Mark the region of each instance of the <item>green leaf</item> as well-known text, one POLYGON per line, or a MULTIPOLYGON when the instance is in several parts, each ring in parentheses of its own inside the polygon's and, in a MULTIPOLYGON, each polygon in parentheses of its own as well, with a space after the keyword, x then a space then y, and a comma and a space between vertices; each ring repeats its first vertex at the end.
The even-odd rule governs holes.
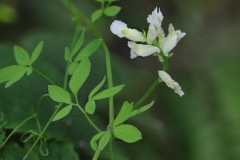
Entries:
POLYGON ((25 66, 17 65, 11 65, 13 66, 9 66, 2 69, 0 69, 0 84, 4 82, 8 81, 5 86, 5 88, 9 87, 10 86, 14 83, 21 79, 26 72, 27 68, 25 66))
POLYGON ((121 91, 124 86, 125 85, 118 85, 120 86, 116 86, 105 90, 99 93, 92 97, 94 98, 91 99, 96 100, 107 98, 112 96, 116 94, 121 91))
POLYGON ((108 16, 114 16, 120 12, 121 8, 122 7, 111 5, 113 6, 106 7, 104 10, 104 14, 108 16))
POLYGON ((70 90, 71 90, 76 97, 77 93, 88 77, 90 73, 91 69, 91 64, 88 58, 86 56, 80 63, 76 69, 75 70, 70 80, 69 85, 70 90))
POLYGON ((72 108, 72 105, 67 105, 67 106, 63 108, 56 114, 52 120, 53 121, 51 122, 56 121, 63 118, 69 114, 72 108))
POLYGON ((120 125, 114 128, 114 135, 118 138, 128 143, 132 143, 137 141, 143 138, 142 137, 142 136, 140 131, 135 127, 131 125, 125 124, 121 125, 120 125))
POLYGON ((102 41, 102 39, 96 39, 92 41, 87 45, 87 46, 80 51, 80 52, 76 57, 74 61, 79 61, 83 59, 85 57, 90 57, 99 47, 102 41))
POLYGON ((122 123, 127 120, 130 116, 132 112, 133 108, 133 104, 131 103, 130 105, 129 102, 125 101, 123 104, 121 109, 119 113, 114 121, 113 126, 114 124, 114 127, 122 123))
POLYGON ((93 22, 94 22, 98 19, 103 15, 103 10, 101 9, 94 11, 91 16, 92 23, 93 22))
POLYGON ((105 132, 105 133, 101 138, 99 142, 99 146, 97 147, 101 150, 103 150, 105 148, 109 141, 111 136, 111 132, 109 131, 105 132))
POLYGON ((90 114, 93 114, 95 110, 96 106, 95 101, 93 100, 89 100, 85 106, 85 111, 90 114))
POLYGON ((30 65, 31 63, 30 57, 28 53, 22 48, 18 46, 15 46, 14 48, 14 52, 15 58, 18 64, 21 65, 30 65))
POLYGON ((69 48, 67 47, 65 47, 65 51, 64 56, 65 61, 71 62, 71 53, 69 48))
POLYGON ((79 64, 78 62, 73 62, 73 64, 72 62, 68 68, 68 74, 71 75, 72 75, 79 64))
POLYGON ((130 116, 131 117, 132 117, 145 111, 152 107, 154 103, 154 101, 151 102, 151 103, 142 107, 138 109, 133 111, 130 116))
POLYGON ((49 95, 51 99, 57 102, 61 102, 69 104, 73 103, 71 101, 71 97, 69 92, 68 92, 62 88, 54 85, 48 85, 48 89, 49 95))
POLYGON ((27 76, 29 76, 32 72, 33 71, 32 67, 28 67, 26 68, 27 72, 27 76))
POLYGON ((35 62, 38 57, 40 54, 42 50, 43 46, 43 41, 41 41, 34 50, 31 56, 31 63, 35 62))
POLYGON ((82 44, 84 40, 85 33, 85 29, 84 27, 79 38, 73 49, 72 54, 71 52, 71 57, 73 57, 78 51, 82 45, 82 44))
POLYGON ((106 76, 104 76, 103 80, 91 91, 88 98, 89 98, 89 101, 95 93, 102 87, 105 82, 106 78, 106 76))
POLYGON ((96 151, 97 149, 97 145, 96 141, 102 137, 103 135, 103 133, 104 135, 106 131, 102 132, 101 132, 97 134, 91 139, 90 144, 92 148, 92 149, 96 151))

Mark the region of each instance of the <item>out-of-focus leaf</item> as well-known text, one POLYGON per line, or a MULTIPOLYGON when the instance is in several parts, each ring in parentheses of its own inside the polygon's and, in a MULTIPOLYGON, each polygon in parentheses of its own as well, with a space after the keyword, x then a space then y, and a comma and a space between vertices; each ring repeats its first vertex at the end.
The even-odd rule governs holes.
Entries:
POLYGON ((104 9, 104 14, 108 16, 114 16, 120 12, 121 8, 122 7, 111 5, 113 6, 110 6, 104 9))
POLYGON ((29 65, 31 64, 31 60, 29 54, 22 48, 18 46, 15 46, 14 48, 14 52, 15 58, 18 64, 21 65, 29 65))
POLYGON ((31 62, 32 64, 35 60, 36 62, 36 60, 39 56, 42 50, 43 46, 43 41, 41 41, 34 50, 31 56, 31 62))
POLYGON ((70 63, 71 59, 71 53, 69 48, 67 47, 65 47, 65 51, 64 56, 65 61, 69 61, 70 63))
POLYGON ((93 22, 94 22, 98 19, 103 15, 103 10, 101 9, 94 11, 91 16, 92 23, 93 22))
POLYGON ((14 83, 21 79, 26 72, 27 68, 25 66, 17 65, 11 65, 13 66, 9 66, 2 69, 0 69, 0 84, 6 81, 8 81, 5 86, 5 88, 9 87, 10 86, 14 83))
POLYGON ((68 74, 71 75, 72 75, 79 64, 78 62, 73 62, 73 64, 72 62, 68 68, 68 74))
POLYGON ((73 57, 78 51, 82 45, 82 44, 84 40, 85 32, 85 28, 83 28, 82 32, 76 44, 75 45, 71 54, 71 57, 73 57))

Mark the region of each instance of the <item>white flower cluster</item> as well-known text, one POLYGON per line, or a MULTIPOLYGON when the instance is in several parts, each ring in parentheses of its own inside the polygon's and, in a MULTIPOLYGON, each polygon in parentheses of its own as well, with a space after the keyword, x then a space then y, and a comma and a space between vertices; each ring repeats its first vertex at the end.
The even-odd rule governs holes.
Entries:
MULTIPOLYGON (((186 35, 186 33, 182 32, 179 30, 175 30, 172 24, 169 25, 168 32, 169 32, 167 36, 165 38, 165 34, 161 26, 163 18, 163 16, 159 8, 156 7, 154 11, 148 16, 147 21, 149 24, 147 35, 143 30, 143 33, 135 29, 128 28, 126 24, 118 20, 113 21, 113 22, 110 27, 111 32, 121 38, 124 37, 130 40, 128 43, 128 47, 131 49, 130 54, 130 58, 132 59, 137 57, 138 56, 145 57, 150 55, 157 54, 160 61, 164 63, 164 59, 163 56, 168 58, 172 55, 168 53, 177 45, 178 41, 186 35), (139 42, 146 43, 148 44, 138 44, 134 42, 139 42)), ((184 94, 180 87, 178 83, 173 80, 172 79, 165 71, 159 71, 159 75, 162 80, 166 83, 168 87, 172 88, 177 93, 181 96, 184 94)))

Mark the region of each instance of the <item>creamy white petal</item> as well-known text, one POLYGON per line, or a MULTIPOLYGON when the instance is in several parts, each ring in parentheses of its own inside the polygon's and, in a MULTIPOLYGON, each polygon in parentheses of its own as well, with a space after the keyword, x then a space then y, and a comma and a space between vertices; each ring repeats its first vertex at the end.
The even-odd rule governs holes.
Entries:
POLYGON ((128 42, 128 45, 131 50, 130 55, 131 53, 131 57, 135 58, 135 55, 145 57, 153 54, 157 52, 158 52, 159 54, 160 50, 158 47, 150 45, 137 44, 134 42, 128 42))
POLYGON ((146 40, 142 33, 136 30, 137 29, 132 29, 126 28, 122 30, 122 32, 126 38, 132 41, 139 42, 146 42, 146 40))
POLYGON ((168 56, 169 52, 176 46, 178 39, 176 38, 178 38, 177 34, 174 29, 172 24, 170 24, 169 27, 169 33, 165 41, 163 46, 162 44, 162 49, 165 56, 168 56))
POLYGON ((184 93, 181 89, 180 85, 172 79, 170 75, 164 71, 158 71, 159 76, 163 81, 164 82, 165 82, 167 86, 173 89, 175 93, 179 94, 179 96, 183 96, 184 94, 184 93))
POLYGON ((130 40, 137 42, 146 42, 146 39, 141 32, 137 31, 136 29, 132 29, 128 28, 126 24, 118 20, 117 20, 113 21, 113 22, 110 27, 111 32, 116 35, 120 37, 120 38, 125 37, 129 39, 130 40))
POLYGON ((127 29, 127 25, 124 23, 118 20, 114 20, 111 25, 110 28, 111 32, 116 35, 120 37, 121 38, 126 36, 122 33, 123 28, 124 29, 127 29))

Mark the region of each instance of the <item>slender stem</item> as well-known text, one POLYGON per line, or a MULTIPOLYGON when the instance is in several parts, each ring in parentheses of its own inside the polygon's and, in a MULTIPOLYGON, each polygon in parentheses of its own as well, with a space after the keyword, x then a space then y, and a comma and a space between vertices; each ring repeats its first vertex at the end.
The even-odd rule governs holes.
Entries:
MULTIPOLYGON (((87 23, 95 35, 96 37, 100 38, 102 37, 100 32, 96 26, 96 25, 93 24, 90 19, 82 14, 70 1, 71 0, 62 0, 65 5, 72 13, 72 14, 77 13, 79 13, 79 20, 81 19, 87 23)), ((113 86, 112 74, 111 65, 110 54, 107 46, 104 41, 102 44, 105 54, 106 64, 107 75, 108 83, 108 88, 114 87, 113 86)), ((109 97, 109 125, 111 128, 112 134, 113 132, 112 128, 113 130, 114 112, 114 108, 113 97, 109 97)), ((111 148, 110 150, 110 159, 113 160, 113 152, 111 148)), ((109 147, 112 147, 112 144, 108 144, 111 146, 109 147)), ((111 139, 109 142, 110 143, 112 143, 111 139)))
POLYGON ((43 77, 52 84, 55 85, 55 84, 51 79, 41 72, 36 69, 32 67, 33 68, 33 72, 34 71, 43 77))
POLYGON ((13 134, 14 133, 16 132, 18 128, 19 128, 28 121, 33 118, 37 116, 36 114, 33 115, 27 118, 16 127, 8 136, 4 141, 0 147, 1 149, 4 145, 13 134))
POLYGON ((60 110, 62 103, 60 103, 57 107, 52 115, 43 129, 36 140, 32 146, 28 151, 26 155, 24 156, 23 160, 25 160, 32 150, 36 145, 38 142, 42 137, 44 133, 52 121, 52 120, 59 110, 60 110))
POLYGON ((97 160, 100 154, 101 150, 100 149, 96 149, 98 150, 96 151, 92 160, 97 160))
MULTIPOLYGON (((50 95, 46 94, 43 94, 45 95, 42 95, 39 99, 36 110, 36 114, 38 115, 38 114, 40 103, 42 99, 43 98, 50 95)), ((36 120, 39 132, 41 132, 42 128, 41 130, 41 126, 39 120, 37 115, 36 117, 35 116, 36 120)))
POLYGON ((161 81, 159 77, 152 85, 148 90, 139 101, 135 104, 133 108, 135 109, 139 107, 149 96, 151 94, 161 81))
POLYGON ((77 97, 75 95, 76 102, 77 104, 76 105, 84 115, 89 122, 92 126, 94 128, 99 132, 101 132, 101 131, 93 122, 89 117, 87 114, 82 108, 79 104, 78 101, 77 97))

